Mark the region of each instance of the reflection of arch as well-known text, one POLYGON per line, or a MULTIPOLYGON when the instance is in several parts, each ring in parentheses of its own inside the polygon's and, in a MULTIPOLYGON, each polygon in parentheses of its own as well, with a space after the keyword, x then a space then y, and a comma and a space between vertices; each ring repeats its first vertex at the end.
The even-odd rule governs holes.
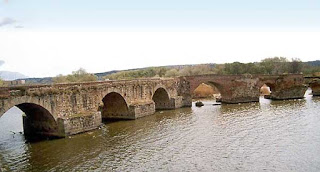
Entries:
POLYGON ((124 118, 128 117, 129 113, 129 110, 128 105, 126 101, 121 94, 114 92, 110 92, 112 93, 108 93, 102 100, 104 105, 102 109, 102 117, 105 118, 124 118))
POLYGON ((157 110, 166 109, 170 109, 170 98, 168 93, 164 88, 160 87, 154 92, 154 93, 152 97, 152 99, 155 103, 155 109, 157 110))
MULTIPOLYGON (((33 103, 22 103, 14 105, 26 114, 23 117, 23 122, 24 134, 27 136, 34 136, 38 135, 51 136, 59 136, 58 131, 58 125, 54 117, 53 116, 47 109, 40 105, 33 103)), ((9 110, 13 106, 7 106, 10 107, 10 108, 5 108, 9 110)))

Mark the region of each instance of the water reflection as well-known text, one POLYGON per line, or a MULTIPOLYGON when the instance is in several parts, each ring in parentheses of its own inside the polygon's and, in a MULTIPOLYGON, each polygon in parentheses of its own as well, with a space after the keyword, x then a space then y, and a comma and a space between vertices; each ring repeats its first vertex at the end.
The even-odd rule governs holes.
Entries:
MULTIPOLYGON (((307 96, 304 100, 273 101, 261 98, 259 103, 251 103, 213 106, 211 101, 204 101, 205 106, 199 108, 195 107, 166 111, 160 111, 151 116, 135 120, 108 122, 98 130, 74 136, 64 139, 45 141, 34 143, 25 143, 22 135, 13 138, 10 134, 0 141, 0 164, 2 168, 14 171, 86 171, 90 170, 105 171, 215 171, 318 171, 320 167, 320 160, 318 156, 320 152, 320 119, 319 98, 307 96)), ((0 130, 2 139, 4 137, 3 130, 0 130)))

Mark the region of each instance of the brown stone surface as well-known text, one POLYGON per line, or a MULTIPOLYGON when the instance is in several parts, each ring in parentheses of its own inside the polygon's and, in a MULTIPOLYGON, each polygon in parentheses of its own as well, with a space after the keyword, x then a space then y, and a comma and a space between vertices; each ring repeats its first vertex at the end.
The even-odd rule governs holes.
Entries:
POLYGON ((259 77, 260 82, 260 86, 261 85, 265 84, 270 87, 271 90, 270 99, 276 100, 297 99, 304 98, 304 95, 307 89, 303 75, 295 74, 288 74, 288 75, 270 76, 259 77))
POLYGON ((304 79, 302 75, 296 74, 292 74, 288 75, 212 75, 190 76, 185 78, 190 84, 190 95, 200 84, 204 83, 209 85, 213 85, 218 89, 221 94, 221 103, 236 103, 255 102, 259 101, 260 89, 264 84, 268 85, 271 89, 271 99, 275 99, 279 100, 297 98, 303 98, 306 88, 304 84, 304 79))
POLYGON ((12 107, 16 106, 26 113, 28 121, 25 126, 33 131, 51 134, 59 133, 55 135, 64 135, 60 132, 64 130, 65 135, 74 134, 90 130, 97 127, 100 119, 95 117, 99 111, 101 118, 134 119, 148 115, 154 114, 157 105, 159 109, 172 109, 183 106, 184 104, 181 94, 186 94, 184 89, 180 89, 181 84, 179 78, 174 79, 144 79, 134 80, 112 81, 84 83, 63 84, 49 85, 12 87, 0 88, 0 116, 12 107), (48 116, 54 121, 46 124, 43 119, 48 116), (36 115, 43 118, 31 119, 30 117, 32 113, 40 114, 36 115), (61 120, 63 125, 61 130, 61 120), (157 90, 160 90, 158 95, 157 90), (165 94, 165 99, 162 98, 165 94))
POLYGON ((316 78, 317 79, 313 79, 310 83, 310 88, 311 86, 313 96, 320 96, 320 79, 316 78))
POLYGON ((63 129, 64 136, 72 135, 88 131, 98 128, 101 124, 102 121, 100 112, 97 112, 92 114, 88 114, 82 115, 80 114, 77 116, 72 117, 68 118, 63 118, 59 120, 58 120, 60 124, 63 129))

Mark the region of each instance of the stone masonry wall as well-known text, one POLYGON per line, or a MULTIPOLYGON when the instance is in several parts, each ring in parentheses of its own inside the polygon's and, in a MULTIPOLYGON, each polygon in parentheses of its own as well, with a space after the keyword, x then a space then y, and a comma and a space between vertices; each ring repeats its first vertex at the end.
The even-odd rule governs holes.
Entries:
POLYGON ((312 90, 312 94, 315 96, 320 96, 320 79, 313 79, 310 84, 310 86, 312 90))
POLYGON ((68 118, 64 118, 59 120, 60 125, 62 124, 65 135, 65 136, 72 135, 88 131, 98 128, 101 124, 102 120, 100 112, 96 112, 96 113, 91 114, 87 115, 89 114, 82 115, 80 114, 77 116, 72 117, 68 118))
POLYGON ((163 88, 167 91, 170 98, 174 99, 179 96, 178 94, 179 79, 143 79, 139 80, 119 81, 94 82, 88 83, 57 84, 53 85, 29 86, 0 88, 0 116, 13 106, 23 103, 27 103, 36 104, 48 110, 59 125, 59 133, 61 130, 61 124, 66 135, 74 134, 97 128, 101 117, 99 119, 96 113, 100 111, 103 104, 102 99, 109 93, 115 92, 120 94, 127 104, 131 117, 128 119, 133 119, 144 116, 153 114, 155 111, 152 97, 155 91, 159 88, 163 88))
POLYGON ((184 77, 190 84, 190 95, 200 84, 204 83, 216 86, 221 94, 221 99, 222 103, 239 103, 259 101, 260 92, 259 91, 262 85, 266 84, 271 87, 271 99, 275 99, 279 100, 297 98, 303 98, 306 88, 304 81, 303 75, 295 74, 288 75, 207 75, 184 77))

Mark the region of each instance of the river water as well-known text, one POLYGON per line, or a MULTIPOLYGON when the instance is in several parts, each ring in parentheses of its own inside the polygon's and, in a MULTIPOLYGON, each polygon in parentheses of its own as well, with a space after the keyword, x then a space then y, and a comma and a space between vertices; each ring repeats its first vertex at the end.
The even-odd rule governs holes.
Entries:
POLYGON ((23 135, 18 132, 22 130, 21 111, 13 108, 0 118, 0 171, 143 171, 320 171, 320 98, 306 94, 306 98, 300 100, 272 101, 261 98, 259 103, 251 103, 217 106, 213 106, 211 101, 205 101, 203 107, 182 108, 174 110, 158 112, 154 115, 135 120, 112 122, 103 125, 101 129, 63 139, 49 140, 33 143, 26 142, 23 135))

